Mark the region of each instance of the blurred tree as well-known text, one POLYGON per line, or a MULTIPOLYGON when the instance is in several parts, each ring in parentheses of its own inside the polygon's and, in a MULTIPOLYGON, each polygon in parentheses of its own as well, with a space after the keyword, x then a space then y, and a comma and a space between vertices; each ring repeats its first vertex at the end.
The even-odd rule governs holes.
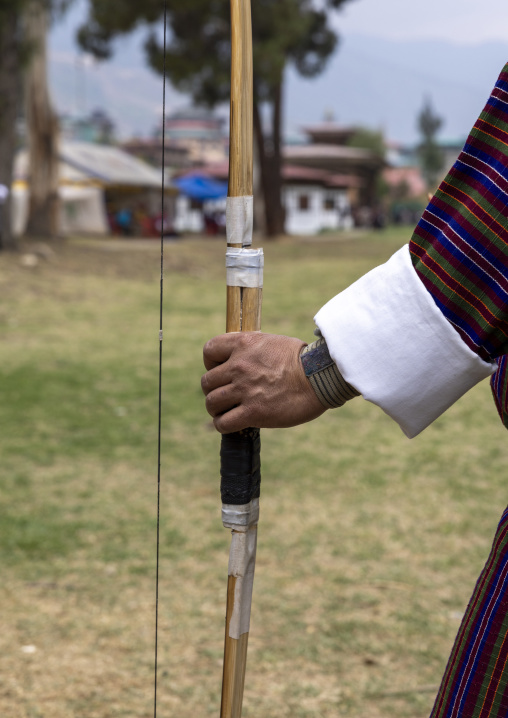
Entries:
MULTIPOLYGON (((16 146, 16 123, 21 108, 22 66, 23 54, 20 41, 21 29, 21 9, 22 3, 15 0, 0 0, 0 185, 3 185, 10 191, 12 184, 13 165, 16 146)), ((9 192, 0 209, 0 249, 16 249, 16 243, 11 230, 11 197, 9 192)))
POLYGON ((58 232, 59 197, 58 192, 58 120, 52 108, 49 92, 48 81, 46 39, 50 20, 50 9, 47 3, 40 0, 28 0, 24 12, 24 39, 31 51, 25 70, 25 115, 27 131, 27 144, 29 155, 29 178, 30 196, 27 226, 25 232, 30 236, 53 238, 58 232))
POLYGON ((436 140, 437 134, 442 126, 443 122, 442 118, 435 113, 429 97, 425 98, 423 107, 418 117, 418 128, 422 138, 421 142, 418 147, 418 152, 422 173, 425 179, 429 192, 433 192, 438 184, 439 176, 444 164, 444 157, 441 149, 436 140))
POLYGON ((359 126, 354 133, 348 140, 348 146, 368 150, 380 159, 379 165, 372 182, 372 200, 377 207, 385 200, 389 192, 388 186, 382 175, 382 170, 386 154, 386 146, 384 136, 382 131, 359 126))
MULTIPOLYGON (((320 74, 337 45, 337 34, 329 23, 330 12, 342 7, 348 0, 256 0, 252 3, 254 59, 254 124, 265 210, 265 227, 267 235, 274 236, 284 231, 284 211, 281 198, 281 142, 284 69, 290 62, 302 76, 311 77, 320 74)), ((230 81, 230 28, 228 0, 168 0, 168 18, 171 30, 171 41, 167 53, 167 74, 176 88, 192 95, 195 102, 211 106, 228 100, 230 81)), ((90 0, 88 21, 79 31, 79 42, 84 49, 99 58, 108 58, 112 51, 112 41, 120 34, 129 32, 142 23, 147 24, 146 52, 150 66, 161 73, 164 64, 160 29, 162 3, 158 0, 90 0)))
MULTIPOLYGON (((49 139, 56 130, 53 114, 48 110, 49 103, 44 111, 51 124, 50 130, 40 118, 41 98, 48 98, 45 62, 45 41, 49 20, 58 17, 73 0, 0 0, 0 183, 10 190, 12 186, 14 157, 17 145, 16 138, 17 123, 23 112, 23 89, 25 81, 27 89, 25 97, 30 99, 27 119, 29 127, 28 132, 38 167, 34 185, 39 184, 46 193, 52 195, 51 183, 44 189, 45 180, 55 171, 50 168, 55 162, 56 144, 49 139), (48 162, 50 169, 40 166, 48 162), (40 65, 36 59, 42 55, 40 65), (37 121, 39 128, 32 126, 37 121), (35 74, 30 78, 32 70, 35 74), (43 174, 38 174, 39 168, 43 174)), ((11 229, 11 194, 1 208, 0 227, 0 249, 17 249, 17 244, 11 229)), ((39 234, 46 234, 41 225, 33 229, 39 234)), ((54 196, 50 202, 54 215, 54 196)))
POLYGON ((360 148, 369 150, 375 154, 381 159, 385 159, 386 147, 383 132, 378 130, 373 130, 369 128, 359 126, 355 131, 348 141, 348 146, 360 148))

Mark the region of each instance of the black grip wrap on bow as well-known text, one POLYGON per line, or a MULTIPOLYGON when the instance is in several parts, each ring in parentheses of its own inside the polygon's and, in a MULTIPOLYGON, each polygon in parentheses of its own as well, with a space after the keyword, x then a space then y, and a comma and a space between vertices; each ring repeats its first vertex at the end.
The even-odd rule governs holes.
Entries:
POLYGON ((260 484, 261 480, 260 463, 260 431, 256 428, 251 428, 238 432, 222 435, 220 455, 221 459, 221 496, 223 504, 238 505, 243 505, 260 496, 260 484))

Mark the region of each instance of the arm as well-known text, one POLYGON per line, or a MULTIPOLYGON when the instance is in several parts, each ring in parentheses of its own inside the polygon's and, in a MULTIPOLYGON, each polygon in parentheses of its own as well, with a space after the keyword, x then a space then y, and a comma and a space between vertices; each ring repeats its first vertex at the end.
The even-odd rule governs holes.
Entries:
MULTIPOLYGON (((416 229, 409 245, 400 250, 385 264, 373 270, 325 305, 315 319, 338 369, 345 381, 395 419, 408 436, 415 436, 479 381, 493 373, 497 367, 495 359, 508 352, 508 229, 508 103, 508 64, 504 69, 458 160, 431 201, 416 229)), ((304 367, 295 359, 300 350, 279 337, 274 341, 282 350, 273 354, 277 371, 281 371, 280 360, 288 372, 273 403, 269 401, 276 383, 258 375, 253 382, 257 400, 256 420, 260 426, 288 426, 317 417, 317 405, 304 390, 304 367)), ((226 400, 221 404, 209 392, 224 391, 232 397, 232 388, 208 383, 205 377, 203 387, 208 396, 208 408, 223 431, 227 430, 219 412, 244 416, 252 409, 249 402, 229 412, 226 400)), ((238 375, 244 371, 243 382, 246 388, 254 374, 247 360, 249 348, 245 346, 234 352, 238 375)), ((506 396, 505 361, 501 361, 493 382, 499 409, 506 396)), ((209 360, 209 350, 205 347, 205 366, 209 360)), ((233 388, 239 378, 233 376, 231 383, 233 388)), ((224 351, 222 361, 229 361, 224 351)))

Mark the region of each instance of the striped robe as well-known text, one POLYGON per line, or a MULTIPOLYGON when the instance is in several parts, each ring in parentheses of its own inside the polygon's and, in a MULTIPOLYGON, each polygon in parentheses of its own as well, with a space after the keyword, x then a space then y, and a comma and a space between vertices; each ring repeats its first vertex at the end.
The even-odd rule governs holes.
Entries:
POLYGON ((497 407, 504 422, 508 427, 506 356, 508 352, 508 92, 508 63, 503 70, 483 111, 473 128, 459 157, 427 207, 411 239, 410 248, 413 265, 419 277, 444 315, 472 350, 486 360, 498 360, 499 366, 491 381, 497 407))
MULTIPOLYGON (((430 202, 406 247, 326 304, 314 318, 344 379, 396 420, 409 437, 415 436, 477 382, 489 376, 499 414, 508 428, 508 65, 504 68, 457 161, 430 202)), ((507 509, 500 521, 488 562, 479 578, 456 639, 431 718, 508 718, 508 513, 507 509)))
MULTIPOLYGON (((413 234, 410 244, 412 262, 418 276, 442 313, 453 326, 465 344, 486 361, 496 360, 499 365, 490 382, 502 422, 508 427, 507 385, 508 380, 508 64, 502 71, 484 110, 474 126, 458 159, 430 202, 413 234)), ((455 642, 432 714, 432 718, 505 718, 508 714, 508 509, 501 518, 489 558, 476 586, 455 642)))

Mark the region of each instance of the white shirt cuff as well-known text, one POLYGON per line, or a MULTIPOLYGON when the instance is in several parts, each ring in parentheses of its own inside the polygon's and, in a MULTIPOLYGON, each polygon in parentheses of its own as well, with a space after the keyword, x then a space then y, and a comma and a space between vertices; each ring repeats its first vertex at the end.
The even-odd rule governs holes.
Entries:
POLYGON ((398 423, 405 434, 410 438, 414 437, 438 417, 474 385, 494 372, 497 364, 484 362, 463 342, 458 333, 442 314, 412 267, 408 244, 392 256, 389 261, 371 271, 327 303, 316 315, 315 322, 326 340, 330 354, 345 379, 368 400, 379 406, 398 423))

